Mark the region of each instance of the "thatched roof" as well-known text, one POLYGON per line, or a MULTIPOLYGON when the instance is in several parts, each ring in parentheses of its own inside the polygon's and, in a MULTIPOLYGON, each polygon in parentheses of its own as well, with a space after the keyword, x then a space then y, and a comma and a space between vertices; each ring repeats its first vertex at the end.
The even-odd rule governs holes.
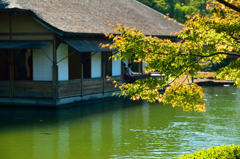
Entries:
POLYGON ((169 18, 164 18, 164 15, 146 6, 135 0, 0 0, 0 8, 3 9, 15 8, 32 11, 34 13, 41 19, 52 26, 66 33, 86 33, 95 34, 110 33, 114 33, 112 28, 108 24, 107 20, 113 24, 121 23, 119 24, 125 24, 130 27, 138 27, 145 34, 150 35, 165 36, 169 36, 171 32, 175 33, 183 29, 183 25, 168 19, 169 18))

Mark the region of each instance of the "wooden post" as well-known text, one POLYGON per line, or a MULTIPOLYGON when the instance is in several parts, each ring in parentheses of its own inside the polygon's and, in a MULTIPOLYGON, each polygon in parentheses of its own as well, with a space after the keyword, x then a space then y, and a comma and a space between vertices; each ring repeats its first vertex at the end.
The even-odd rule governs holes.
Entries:
POLYGON ((12 12, 9 12, 9 30, 10 36, 10 40, 12 40, 12 12))
POLYGON ((12 80, 14 80, 14 64, 13 66, 14 62, 14 53, 12 48, 11 50, 11 65, 12 69, 11 74, 12 72, 12 80))
POLYGON ((58 100, 58 71, 57 60, 56 45, 56 36, 54 33, 53 48, 53 59, 52 74, 52 79, 53 95, 53 99, 56 105, 56 101, 58 100))
POLYGON ((128 64, 131 63, 131 56, 128 60, 128 64))
POLYGON ((53 77, 52 78, 53 82, 52 80, 53 94, 53 100, 56 102, 58 99, 58 67, 55 62, 52 67, 52 75, 53 77))
POLYGON ((54 102, 56 99, 56 86, 57 88, 56 79, 56 65, 57 64, 53 63, 52 70, 52 85, 53 91, 52 89, 53 93, 53 97, 52 95, 54 102))
POLYGON ((124 83, 124 73, 125 73, 123 61, 122 64, 122 83, 124 83))
POLYGON ((9 63, 9 96, 11 100, 13 97, 13 86, 12 73, 12 63, 9 63))
POLYGON ((138 72, 140 75, 140 69, 141 71, 140 67, 141 65, 139 61, 138 63, 138 72))
POLYGON ((11 51, 11 56, 10 54, 11 60, 10 58, 11 62, 8 64, 10 64, 9 67, 9 72, 10 84, 10 88, 9 86, 10 89, 10 93, 9 91, 10 95, 10 99, 14 98, 13 97, 13 87, 14 73, 14 65, 13 67, 14 61, 14 53, 12 48, 11 51))
POLYGON ((56 65, 56 100, 58 100, 59 96, 58 89, 59 85, 58 74, 58 65, 56 65))
POLYGON ((103 95, 105 92, 105 63, 104 61, 102 65, 104 66, 102 66, 103 72, 103 95))
POLYGON ((81 95, 83 98, 83 64, 81 62, 81 95))

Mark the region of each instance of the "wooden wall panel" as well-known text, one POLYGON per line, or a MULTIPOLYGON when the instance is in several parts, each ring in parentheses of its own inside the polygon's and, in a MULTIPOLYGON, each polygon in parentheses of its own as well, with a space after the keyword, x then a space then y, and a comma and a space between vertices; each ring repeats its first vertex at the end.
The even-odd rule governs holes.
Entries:
POLYGON ((13 81, 13 98, 52 98, 52 82, 28 81, 13 81))
MULTIPOLYGON (((108 81, 108 79, 106 79, 105 82, 105 91, 108 92, 117 91, 121 90, 117 87, 115 88, 116 83, 111 82, 113 81, 108 81)), ((122 79, 124 78, 121 76, 113 76, 115 77, 110 77, 110 79, 116 81, 118 83, 123 83, 122 79)))
POLYGON ((9 97, 9 81, 0 81, 0 97, 9 97))
POLYGON ((1 12, 0 15, 0 19, 1 23, 0 28, 0 33, 9 33, 10 31, 9 15, 9 13, 4 12, 6 13, 1 12))
POLYGON ((83 84, 83 95, 87 95, 91 94, 102 93, 103 91, 103 82, 102 78, 95 78, 91 79, 84 79, 83 84))
MULTIPOLYGON (((52 98, 52 82, 46 81, 48 82, 42 81, 13 81, 13 98, 52 98)), ((76 79, 74 80, 64 81, 60 81, 58 84, 58 88, 59 98, 69 97, 74 96, 80 96, 81 94, 82 89, 81 84, 81 79, 76 79)), ((83 84, 83 95, 88 95, 92 94, 103 93, 103 78, 96 78, 92 79, 84 79, 83 84)), ((0 84, 0 97, 9 97, 9 81, 1 81, 0 84)), ((119 87, 115 88, 115 84, 114 84, 106 79, 105 82, 105 92, 108 92, 119 91, 119 87)), ((122 83, 122 76, 118 76, 116 77, 111 77, 112 80, 116 80, 117 82, 122 83)))
POLYGON ((34 20, 30 15, 24 14, 12 14, 12 32, 15 33, 50 33, 52 32, 34 20))
MULTIPOLYGON (((82 87, 81 86, 81 79, 73 79, 75 80, 64 81, 60 81, 58 85, 59 94, 59 98, 69 97, 74 96, 81 96, 82 87)), ((83 96, 92 94, 103 93, 103 78, 90 78, 88 79, 84 79, 83 82, 83 96)), ((108 92, 119 91, 119 88, 114 88, 115 84, 114 84, 106 79, 105 81, 106 83, 105 87, 105 91, 108 92)), ((122 83, 122 76, 117 76, 115 77, 111 77, 111 79, 115 80, 120 83, 122 83)))
POLYGON ((59 98, 61 98, 71 96, 81 95, 81 79, 74 79, 76 80, 63 81, 59 82, 58 87, 59 85, 58 91, 59 89, 59 98))

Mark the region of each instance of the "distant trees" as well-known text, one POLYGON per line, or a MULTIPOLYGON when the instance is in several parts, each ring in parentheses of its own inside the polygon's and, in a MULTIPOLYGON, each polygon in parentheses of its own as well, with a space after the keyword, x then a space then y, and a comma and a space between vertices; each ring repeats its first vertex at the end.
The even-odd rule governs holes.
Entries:
POLYGON ((207 0, 137 0, 140 2, 164 14, 169 16, 169 17, 174 19, 181 23, 183 23, 186 21, 187 21, 186 15, 193 13, 201 12, 199 13, 204 16, 209 15, 209 11, 207 10, 206 9, 206 4, 207 0))

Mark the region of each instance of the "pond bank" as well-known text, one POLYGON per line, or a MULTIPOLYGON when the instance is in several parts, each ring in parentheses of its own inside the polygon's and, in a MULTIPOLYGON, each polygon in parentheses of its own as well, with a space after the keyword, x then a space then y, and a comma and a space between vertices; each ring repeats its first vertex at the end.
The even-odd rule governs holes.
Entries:
POLYGON ((232 81, 225 81, 217 80, 203 79, 194 79, 194 81, 192 81, 200 86, 233 86, 234 82, 232 81))

